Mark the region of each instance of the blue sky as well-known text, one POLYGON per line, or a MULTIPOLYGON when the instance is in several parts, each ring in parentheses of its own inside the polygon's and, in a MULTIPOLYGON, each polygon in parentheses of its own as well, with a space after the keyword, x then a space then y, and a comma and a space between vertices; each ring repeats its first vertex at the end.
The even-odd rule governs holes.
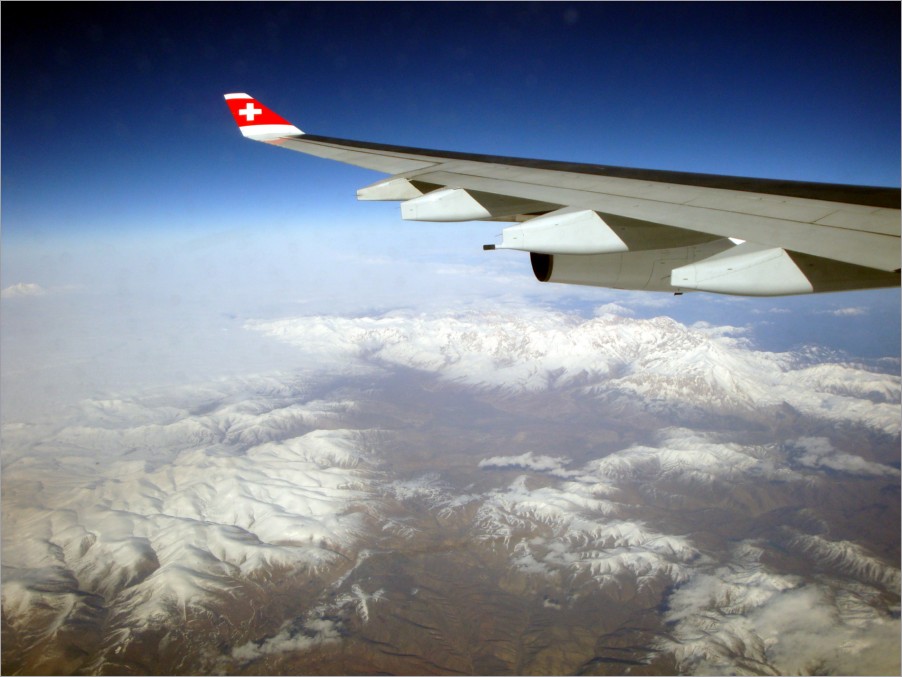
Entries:
POLYGON ((33 17, 7 22, 3 43, 3 170, 5 235, 86 229, 208 228, 212 222, 244 224, 250 218, 298 219, 325 216, 344 225, 376 219, 366 205, 349 205, 346 197, 377 174, 239 144, 221 98, 225 92, 246 90, 308 132, 426 147, 665 169, 876 185, 899 184, 899 7, 896 3, 758 4, 459 3, 130 4, 70 5, 48 14, 38 6, 16 9, 33 17))
MULTIPOLYGON (((637 315, 667 313, 683 321, 747 326, 760 345, 782 349, 801 343, 822 343, 868 356, 899 355, 899 292, 895 290, 785 299, 734 299, 705 295, 667 297, 537 284, 523 255, 480 251, 500 229, 497 224, 416 224, 402 222, 395 204, 356 203, 353 192, 383 175, 249 142, 239 135, 221 97, 226 92, 247 91, 308 133, 443 149, 640 167, 898 187, 900 168, 899 3, 552 3, 233 3, 65 4, 48 11, 39 4, 16 5, 16 19, 4 21, 2 45, 2 285, 38 284, 48 318, 63 305, 71 315, 85 299, 113 298, 133 337, 152 327, 163 336, 177 317, 255 318, 289 312, 360 312, 493 297, 513 303, 533 302, 586 311, 615 302, 637 315)), ((6 333, 20 332, 18 298, 4 301, 6 333)))

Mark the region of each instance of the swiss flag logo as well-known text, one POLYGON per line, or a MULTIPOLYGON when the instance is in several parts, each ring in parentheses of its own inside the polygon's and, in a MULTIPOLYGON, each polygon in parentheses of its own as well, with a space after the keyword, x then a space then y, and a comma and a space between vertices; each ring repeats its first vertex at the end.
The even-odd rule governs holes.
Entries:
POLYGON ((269 125, 273 124, 290 125, 290 123, 252 98, 233 98, 226 101, 228 106, 234 117, 239 127, 254 125, 269 125))

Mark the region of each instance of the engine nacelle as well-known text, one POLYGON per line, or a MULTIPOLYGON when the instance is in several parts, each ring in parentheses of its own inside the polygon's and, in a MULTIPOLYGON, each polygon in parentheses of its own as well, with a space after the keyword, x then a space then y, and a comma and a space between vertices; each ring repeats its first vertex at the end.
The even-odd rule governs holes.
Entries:
POLYGON ((538 281, 564 283, 633 290, 678 292, 694 291, 753 296, 775 296, 825 292, 854 288, 866 289, 899 286, 899 273, 883 271, 775 248, 746 243, 736 245, 728 238, 697 245, 656 250, 594 255, 547 254, 530 252, 532 267, 538 281))
POLYGON ((605 254, 581 255, 530 253, 532 266, 538 281, 564 283, 632 290, 679 292, 683 290, 671 285, 671 274, 674 269, 702 260, 728 250, 735 246, 729 239, 722 239, 693 246, 654 250, 605 254))

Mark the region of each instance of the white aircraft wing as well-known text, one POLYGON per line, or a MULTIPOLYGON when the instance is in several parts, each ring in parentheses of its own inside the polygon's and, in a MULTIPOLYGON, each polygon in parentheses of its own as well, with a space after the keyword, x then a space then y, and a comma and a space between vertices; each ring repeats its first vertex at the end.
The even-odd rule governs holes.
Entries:
POLYGON ((306 134, 245 93, 224 95, 242 134, 251 139, 392 175, 357 191, 358 200, 400 200, 402 219, 425 221, 494 220, 514 223, 503 229, 500 243, 483 248, 529 251, 534 274, 541 281, 670 292, 696 291, 758 296, 781 295, 900 286, 900 189, 759 179, 512 158, 403 147, 306 134))

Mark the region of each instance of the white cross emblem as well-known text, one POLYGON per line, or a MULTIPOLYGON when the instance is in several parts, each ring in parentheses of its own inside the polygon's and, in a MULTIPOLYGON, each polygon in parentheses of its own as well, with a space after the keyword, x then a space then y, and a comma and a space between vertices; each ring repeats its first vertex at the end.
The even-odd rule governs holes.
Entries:
POLYGON ((262 109, 256 108, 254 107, 253 103, 247 103, 246 107, 238 111, 238 115, 245 115, 247 122, 253 122, 255 116, 263 113, 262 109))

